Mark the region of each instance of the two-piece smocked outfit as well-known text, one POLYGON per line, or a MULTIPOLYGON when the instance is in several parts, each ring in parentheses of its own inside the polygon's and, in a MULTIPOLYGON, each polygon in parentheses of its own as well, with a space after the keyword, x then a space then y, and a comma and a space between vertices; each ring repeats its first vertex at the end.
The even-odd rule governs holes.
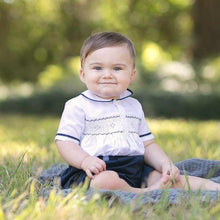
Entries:
MULTIPOLYGON (((59 127, 55 139, 63 141, 72 141, 76 143, 86 152, 92 156, 97 156, 105 161, 107 170, 113 170, 117 172, 121 178, 125 180, 130 185, 134 187, 141 187, 144 180, 152 169, 144 163, 144 147, 143 142, 154 138, 150 131, 145 119, 141 104, 135 99, 130 96, 134 93, 128 90, 121 94, 119 99, 104 99, 97 96, 88 90, 76 97, 67 101, 61 118, 59 127)), ((71 166, 66 170, 65 170, 61 177, 61 184, 64 188, 68 188, 73 183, 78 184, 84 182, 86 175, 84 171, 71 166)))

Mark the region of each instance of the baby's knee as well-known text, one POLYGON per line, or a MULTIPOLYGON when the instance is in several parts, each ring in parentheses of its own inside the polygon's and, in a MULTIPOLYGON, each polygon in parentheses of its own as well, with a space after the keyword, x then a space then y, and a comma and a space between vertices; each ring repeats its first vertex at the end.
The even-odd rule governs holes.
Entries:
POLYGON ((104 171, 95 176, 95 178, 91 180, 90 187, 96 189, 111 189, 113 190, 118 188, 117 186, 120 179, 119 175, 114 171, 104 171))

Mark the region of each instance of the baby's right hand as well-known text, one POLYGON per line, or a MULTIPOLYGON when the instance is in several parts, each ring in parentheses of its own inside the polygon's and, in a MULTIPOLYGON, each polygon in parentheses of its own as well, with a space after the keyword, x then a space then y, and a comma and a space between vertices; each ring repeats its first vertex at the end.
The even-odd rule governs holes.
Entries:
POLYGON ((106 170, 106 165, 104 161, 95 156, 89 156, 85 158, 82 162, 81 167, 86 173, 89 178, 93 179, 94 177, 94 175, 96 175, 105 170, 106 170))

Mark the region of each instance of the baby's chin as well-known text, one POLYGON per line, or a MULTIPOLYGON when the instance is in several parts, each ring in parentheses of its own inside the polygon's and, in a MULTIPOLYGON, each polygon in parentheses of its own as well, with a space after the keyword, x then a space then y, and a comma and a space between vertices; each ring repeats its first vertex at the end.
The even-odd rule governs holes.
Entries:
POLYGON ((115 94, 109 93, 104 93, 102 94, 96 94, 97 96, 104 99, 109 99, 107 100, 112 99, 117 99, 121 96, 115 94))

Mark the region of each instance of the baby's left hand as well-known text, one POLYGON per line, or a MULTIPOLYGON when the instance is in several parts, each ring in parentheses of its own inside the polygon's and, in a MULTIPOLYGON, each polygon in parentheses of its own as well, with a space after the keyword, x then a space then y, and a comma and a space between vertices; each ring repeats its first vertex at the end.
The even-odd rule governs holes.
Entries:
POLYGON ((162 166, 162 174, 165 175, 169 175, 172 182, 174 179, 177 183, 180 179, 180 172, 178 168, 171 162, 169 163, 164 163, 162 166))

